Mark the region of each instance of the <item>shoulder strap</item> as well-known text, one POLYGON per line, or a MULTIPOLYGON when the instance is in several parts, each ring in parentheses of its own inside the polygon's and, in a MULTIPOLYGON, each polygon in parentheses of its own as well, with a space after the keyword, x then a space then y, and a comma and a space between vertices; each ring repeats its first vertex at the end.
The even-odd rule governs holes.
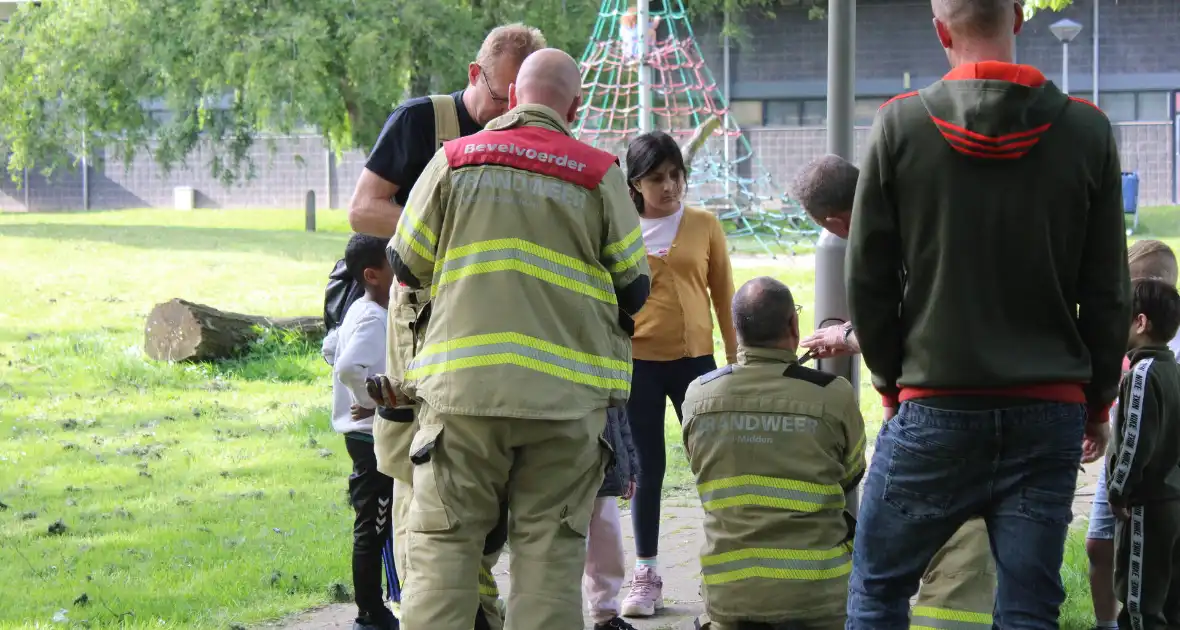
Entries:
POLYGON ((836 380, 837 376, 832 374, 809 368, 802 366, 797 363, 790 363, 783 373, 785 377, 804 381, 822 387, 826 387, 836 380))
POLYGON ((435 131, 436 149, 441 147, 444 143, 458 138, 460 133, 457 109, 452 95, 433 95, 429 97, 433 106, 435 118, 435 131))

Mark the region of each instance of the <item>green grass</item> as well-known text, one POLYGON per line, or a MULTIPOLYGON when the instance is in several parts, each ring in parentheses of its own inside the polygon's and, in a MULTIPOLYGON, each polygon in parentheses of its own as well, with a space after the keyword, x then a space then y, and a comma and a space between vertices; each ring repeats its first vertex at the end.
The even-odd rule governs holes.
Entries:
MULTIPOLYGON (((0 215, 0 461, 0 628, 45 626, 64 616, 63 626, 220 628, 272 619, 347 595, 351 514, 345 493, 349 464, 341 438, 330 431, 328 370, 315 347, 279 335, 259 343, 245 359, 203 366, 157 364, 142 356, 144 317, 154 304, 179 297, 233 311, 278 316, 320 313, 325 276, 342 251, 348 230, 343 212, 319 212, 320 233, 304 234, 302 211, 146 211, 0 215)), ((1084 554, 1079 540, 1071 540, 1066 576, 1072 592, 1064 628, 1079 628, 1088 611, 1084 554)), ((774 275, 792 287, 800 304, 813 304, 813 277, 809 265, 737 267, 737 284, 757 275, 774 275)), ((675 416, 669 412, 667 437, 669 451, 668 496, 692 494, 675 416)), ((1143 229, 1180 237, 1180 212, 1145 211, 1143 229)), ((862 369, 862 409, 874 434, 882 411, 862 369)), ((803 309, 801 326, 810 330, 811 311, 803 309)))

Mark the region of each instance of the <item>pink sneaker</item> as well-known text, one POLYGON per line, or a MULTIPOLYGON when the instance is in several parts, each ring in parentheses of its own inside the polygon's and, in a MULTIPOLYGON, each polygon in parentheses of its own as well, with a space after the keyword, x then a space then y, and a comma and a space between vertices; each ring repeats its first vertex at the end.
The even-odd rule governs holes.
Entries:
POLYGON ((630 591, 622 604, 622 615, 629 617, 650 617, 664 607, 662 592, 662 580, 656 573, 653 567, 646 566, 638 566, 635 570, 630 591))

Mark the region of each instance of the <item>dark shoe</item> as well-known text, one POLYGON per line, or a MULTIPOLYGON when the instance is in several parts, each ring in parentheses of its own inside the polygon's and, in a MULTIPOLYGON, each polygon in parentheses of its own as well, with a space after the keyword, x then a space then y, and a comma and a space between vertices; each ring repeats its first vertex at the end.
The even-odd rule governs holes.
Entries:
POLYGON ((367 614, 356 619, 353 626, 353 630, 399 630, 400 626, 397 618, 386 608, 382 607, 380 610, 367 614))
POLYGON ((594 630, 636 630, 636 628, 618 616, 606 622, 597 624, 594 626, 594 630))

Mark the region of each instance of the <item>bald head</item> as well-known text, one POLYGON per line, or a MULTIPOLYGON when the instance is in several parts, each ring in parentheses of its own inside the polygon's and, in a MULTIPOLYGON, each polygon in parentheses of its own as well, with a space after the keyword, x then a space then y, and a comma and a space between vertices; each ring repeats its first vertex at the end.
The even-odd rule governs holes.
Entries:
POLYGON ((1014 32, 1016 14, 1022 11, 1019 0, 931 0, 935 19, 942 23, 954 37, 986 39, 1011 36, 1014 32))
POLYGON ((787 286, 774 278, 764 276, 752 279, 739 288, 732 299, 732 314, 737 334, 742 344, 748 347, 764 347, 794 350, 798 342, 798 329, 795 306, 792 294, 787 286))
POLYGON ((533 53, 527 57, 521 67, 516 81, 510 89, 510 95, 515 101, 512 106, 530 104, 543 105, 559 113, 567 115, 567 120, 572 121, 580 100, 581 88, 581 77, 578 66, 572 57, 560 49, 546 48, 533 53))

